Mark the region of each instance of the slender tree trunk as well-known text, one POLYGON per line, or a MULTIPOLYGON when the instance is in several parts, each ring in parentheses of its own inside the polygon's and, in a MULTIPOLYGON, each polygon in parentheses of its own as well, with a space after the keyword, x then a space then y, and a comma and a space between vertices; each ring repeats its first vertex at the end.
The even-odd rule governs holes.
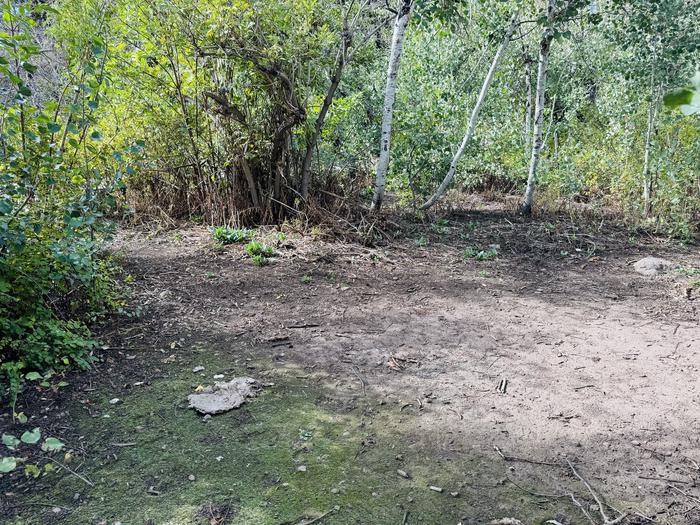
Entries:
POLYGON ((536 92, 534 133, 527 185, 521 206, 522 213, 529 216, 532 210, 537 173, 543 141, 543 132, 547 70, 548 62, 553 36, 551 24, 554 14, 555 0, 549 0, 548 7, 548 24, 544 31, 540 44, 536 92))
POLYGON ((656 99, 654 95, 652 85, 652 94, 649 107, 645 140, 643 174, 643 191, 644 213, 645 218, 650 216, 652 205, 652 185, 650 163, 651 165, 651 152, 653 132, 655 124, 656 104, 656 99))
POLYGON ((401 0, 395 22, 388 68, 381 133, 380 154, 376 170, 375 186, 372 207, 373 211, 379 211, 383 201, 390 156, 390 147, 394 105, 396 96, 398 72, 407 28, 413 6, 413 0, 401 0))
POLYGON ((302 167, 301 179, 301 195, 302 199, 306 200, 308 196, 310 180, 310 170, 314 151, 319 140, 324 123, 328 112, 332 104, 336 92, 340 84, 343 72, 347 62, 347 56, 348 50, 351 44, 351 35, 346 26, 343 35, 343 41, 341 45, 332 78, 315 123, 313 132, 308 142, 302 167))
POLYGON ((527 156, 530 151, 532 141, 531 137, 532 117, 532 62, 530 56, 523 45, 523 58, 524 72, 523 70, 525 89, 525 110, 523 124, 523 144, 525 156, 527 156))
POLYGON ((255 208, 260 208, 260 202, 257 190, 251 168, 244 155, 245 154, 241 154, 240 161, 240 166, 246 180, 247 185, 248 185, 252 203, 255 208))
POLYGON ((489 70, 485 78, 480 92, 475 105, 472 111, 469 121, 467 131, 460 146, 454 156, 447 174, 438 188, 435 192, 420 208, 424 210, 433 206, 444 194, 455 175, 458 164, 474 134, 479 114, 482 107, 500 61, 510 41, 516 25, 517 20, 514 15, 508 27, 504 38, 496 52, 489 70))

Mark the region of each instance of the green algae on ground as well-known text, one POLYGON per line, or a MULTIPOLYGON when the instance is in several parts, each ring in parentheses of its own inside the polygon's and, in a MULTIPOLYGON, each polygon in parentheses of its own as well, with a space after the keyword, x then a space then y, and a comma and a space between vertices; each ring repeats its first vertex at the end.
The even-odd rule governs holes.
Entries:
MULTIPOLYGON (((413 454, 402 444, 403 430, 387 412, 375 413, 375 424, 369 423, 360 409, 338 412, 323 402, 330 393, 316 383, 313 387, 281 369, 276 370, 275 383, 240 409, 206 420, 186 406, 186 397, 198 381, 212 381, 192 373, 190 363, 168 364, 168 372, 148 385, 134 386, 120 396, 121 404, 108 403, 113 394, 105 388, 95 393, 91 411, 85 411, 79 403, 70 408, 87 456, 81 470, 95 486, 90 487, 74 475, 56 475, 42 479, 13 523, 17 525, 44 523, 48 516, 57 523, 101 523, 186 525, 209 522, 207 512, 224 508, 233 525, 267 525, 296 524, 305 516, 316 516, 333 510, 322 522, 328 525, 355 524, 399 524, 408 510, 411 523, 438 524, 456 523, 464 516, 475 516, 484 509, 477 502, 449 495, 464 481, 463 464, 447 465, 418 453, 413 454), (407 449, 405 460, 410 462, 411 480, 397 475, 397 454, 407 449), (67 509, 58 514, 41 505, 47 503, 67 509), (442 494, 428 489, 430 483, 446 487, 442 494)), ((503 511, 532 506, 522 495, 503 489, 500 496, 507 496, 503 511)), ((230 364, 209 354, 206 370, 230 369, 230 364)), ((531 508, 525 516, 534 516, 531 508)))

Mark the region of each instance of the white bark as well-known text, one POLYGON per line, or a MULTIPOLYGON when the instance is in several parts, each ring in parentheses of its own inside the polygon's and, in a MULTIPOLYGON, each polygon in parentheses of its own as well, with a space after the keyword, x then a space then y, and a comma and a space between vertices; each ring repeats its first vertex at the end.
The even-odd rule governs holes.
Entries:
POLYGON ((435 192, 420 208, 424 210, 429 208, 435 204, 444 194, 455 175, 458 164, 474 134, 479 114, 485 100, 486 95, 495 75, 497 68, 515 29, 517 20, 514 15, 506 31, 504 38, 495 54, 490 68, 487 74, 469 120, 467 131, 460 146, 454 156, 447 174, 438 188, 435 192))
POLYGON ((396 97, 398 72, 407 28, 413 6, 413 0, 400 0, 399 8, 395 22, 387 74, 387 79, 381 133, 380 152, 376 170, 375 185, 372 207, 377 212, 381 207, 384 197, 386 181, 390 158, 391 137, 394 105, 396 97))
POLYGON ((537 170, 539 164, 543 141, 543 127, 544 121, 545 99, 548 60, 553 36, 553 31, 551 27, 555 6, 555 0, 549 0, 548 7, 548 24, 544 31, 541 41, 538 62, 538 67, 535 108, 535 126, 533 136, 533 142, 528 177, 527 186, 525 191, 521 208, 522 212, 527 215, 531 214, 536 184, 537 170))
POLYGON ((525 52, 523 53, 524 65, 524 78, 526 91, 525 108, 525 112, 523 126, 523 143, 526 157, 530 150, 532 141, 531 137, 532 117, 532 90, 531 67, 531 63, 529 55, 525 52))

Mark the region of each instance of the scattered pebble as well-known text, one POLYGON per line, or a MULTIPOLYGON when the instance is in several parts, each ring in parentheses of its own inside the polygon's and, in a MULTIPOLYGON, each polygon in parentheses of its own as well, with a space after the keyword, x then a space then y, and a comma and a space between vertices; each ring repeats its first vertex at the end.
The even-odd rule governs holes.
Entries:
POLYGON ((441 493, 443 492, 443 489, 441 487, 433 486, 429 486, 429 489, 436 492, 441 493))
POLYGON ((459 496, 459 492, 450 492, 450 495, 455 498, 459 496))
POLYGON ((299 472, 305 472, 307 471, 307 467, 304 465, 299 465, 296 470, 299 472))
POLYGON ((205 370, 205 367, 203 366, 197 366, 192 369, 193 374, 194 373, 196 373, 201 372, 205 370))
POLYGON ((109 401, 109 402, 111 405, 115 405, 121 403, 121 399, 117 398, 114 398, 109 401))
POLYGON ((195 481, 196 479, 197 478, 193 475, 191 473, 188 477, 188 480, 191 481, 195 481))
POLYGON ((405 471, 400 469, 396 469, 398 470, 396 471, 398 475, 406 479, 410 479, 410 475, 405 471))
POLYGON ((213 376, 213 379, 223 379, 225 376, 222 374, 218 374, 213 376))
POLYGON ((339 489, 335 488, 334 488, 329 491, 333 494, 337 494, 339 493, 339 489))

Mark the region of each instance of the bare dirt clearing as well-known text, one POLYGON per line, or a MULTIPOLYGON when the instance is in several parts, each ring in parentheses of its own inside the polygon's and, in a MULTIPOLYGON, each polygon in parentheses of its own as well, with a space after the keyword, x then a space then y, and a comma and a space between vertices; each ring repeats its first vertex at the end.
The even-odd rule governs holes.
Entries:
MULTIPOLYGON (((278 245, 276 262, 265 268, 254 267, 238 244, 217 250, 206 228, 194 228, 158 235, 125 231, 116 246, 135 281, 135 302, 143 311, 141 319, 105 327, 106 361, 87 380, 91 388, 105 388, 128 404, 134 382, 171 378, 173 399, 184 400, 198 382, 212 384, 211 371, 234 369, 277 384, 268 390, 288 388, 327 412, 354 419, 344 434, 327 436, 329 451, 335 440, 349 439, 356 454, 341 461, 346 482, 355 484, 353 505, 343 498, 345 489, 328 487, 322 507, 311 483, 298 508, 329 512, 323 523, 474 523, 513 516, 527 524, 553 519, 565 524, 589 521, 570 494, 597 523, 603 522, 592 495, 567 466, 567 458, 611 507, 604 508, 611 519, 626 511, 631 522, 696 523, 700 520, 700 391, 698 377, 700 346, 699 310, 686 276, 674 271, 653 279, 635 274, 632 264, 645 255, 659 255, 684 268, 700 267, 698 248, 682 248, 630 237, 623 230, 580 230, 565 222, 522 221, 500 215, 474 213, 440 222, 438 226, 404 225, 405 238, 375 249, 290 235, 278 245), (491 244, 498 253, 497 259, 464 258, 465 247, 486 250, 491 244), (200 379, 191 370, 201 362, 207 365, 200 379)), ((240 492, 227 520, 210 523, 298 523, 304 516, 267 500, 268 514, 245 514, 246 498, 240 492)), ((23 496, 13 493, 9 502, 18 523, 33 523, 46 509, 23 507, 23 496)), ((255 406, 265 406, 265 393, 237 416, 213 416, 217 424, 240 426, 248 413, 256 419, 255 406)), ((263 463, 267 471, 256 484, 277 489, 285 480, 263 463)), ((86 384, 58 402, 63 410, 85 397, 86 384)), ((132 510, 126 523, 147 522, 147 510, 132 510)), ((201 418, 179 406, 175 414, 198 426, 201 418)), ((304 457, 304 435, 291 443, 294 458, 304 457)), ((303 413, 288 409, 291 427, 300 426, 303 413)), ((114 418, 107 428, 111 436, 126 432, 114 418)), ((173 504, 183 489, 161 490, 173 504)), ((117 520, 120 515, 105 503, 104 518, 117 520)), ((90 516, 99 519, 101 506, 92 498, 90 516)), ((53 517, 78 524, 70 510, 53 517)), ((191 523, 173 516, 153 523, 191 523)), ((202 487, 201 495, 213 494, 222 487, 202 487)), ((122 462, 128 447, 114 454, 122 462)), ((138 433, 123 439, 139 442, 138 433)))

